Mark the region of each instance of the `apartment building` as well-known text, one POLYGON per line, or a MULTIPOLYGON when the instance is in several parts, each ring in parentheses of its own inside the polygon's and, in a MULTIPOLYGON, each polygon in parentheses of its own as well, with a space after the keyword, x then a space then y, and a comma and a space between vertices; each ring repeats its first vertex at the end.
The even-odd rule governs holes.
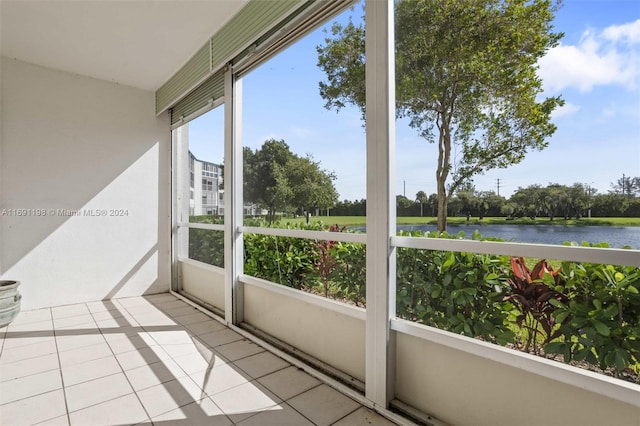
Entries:
POLYGON ((190 215, 224 215, 224 210, 223 166, 222 165, 197 159, 190 150, 189 153, 190 187, 190 199, 189 201, 190 215))

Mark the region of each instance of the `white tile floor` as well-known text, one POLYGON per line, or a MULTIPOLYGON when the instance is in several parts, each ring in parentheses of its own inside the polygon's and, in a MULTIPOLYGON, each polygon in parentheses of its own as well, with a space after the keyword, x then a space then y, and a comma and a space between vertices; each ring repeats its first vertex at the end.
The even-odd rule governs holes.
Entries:
POLYGON ((8 426, 33 425, 151 425, 325 425, 393 425, 389 421, 274 355, 169 294, 119 299, 22 312, 12 324, 0 330, 0 424, 8 426))

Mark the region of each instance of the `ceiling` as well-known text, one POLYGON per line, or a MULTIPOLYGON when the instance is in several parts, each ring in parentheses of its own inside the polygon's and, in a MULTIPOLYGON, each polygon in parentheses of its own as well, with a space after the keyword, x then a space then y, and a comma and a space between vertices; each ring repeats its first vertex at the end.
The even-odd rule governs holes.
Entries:
POLYGON ((67 0, 0 0, 0 53, 4 56, 47 67, 154 91, 164 83, 225 23, 246 4, 247 0, 67 0))

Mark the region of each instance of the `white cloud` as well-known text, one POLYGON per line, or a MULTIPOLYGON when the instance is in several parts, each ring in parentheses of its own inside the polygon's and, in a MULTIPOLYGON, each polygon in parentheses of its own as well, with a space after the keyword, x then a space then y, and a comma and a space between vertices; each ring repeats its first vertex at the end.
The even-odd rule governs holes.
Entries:
POLYGON ((617 85, 622 86, 629 90, 635 90, 639 87, 640 75, 640 19, 632 23, 610 26, 599 32, 588 30, 584 32, 579 42, 575 45, 565 45, 561 44, 550 50, 539 62, 540 68, 539 72, 544 83, 545 91, 552 92, 558 92, 565 88, 572 87, 578 88, 582 92, 590 92, 595 85, 617 85))
POLYGON ((613 42, 620 41, 625 41, 629 43, 640 43, 640 19, 630 23, 619 25, 613 25, 606 28, 603 32, 603 37, 608 40, 613 42))
POLYGON ((552 119, 553 119, 565 116, 569 116, 574 114, 578 111, 580 110, 580 106, 573 104, 569 102, 566 102, 565 105, 554 110, 551 115, 552 119))

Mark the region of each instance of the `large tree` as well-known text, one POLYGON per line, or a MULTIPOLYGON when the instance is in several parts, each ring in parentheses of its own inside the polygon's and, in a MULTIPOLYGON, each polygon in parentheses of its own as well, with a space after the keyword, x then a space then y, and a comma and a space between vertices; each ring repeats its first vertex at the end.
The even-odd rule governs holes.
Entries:
POLYGON ((325 209, 334 206, 338 199, 338 194, 333 184, 335 178, 334 174, 320 168, 320 162, 314 161, 312 156, 300 157, 294 156, 286 165, 286 174, 292 190, 292 197, 291 202, 292 206, 305 214, 306 222, 309 223, 310 214, 317 209, 325 209))
POLYGON ((287 144, 282 140, 269 139, 265 141, 261 148, 254 151, 247 147, 244 148, 244 196, 245 200, 256 203, 260 206, 268 210, 268 219, 270 223, 274 220, 276 211, 286 208, 289 204, 292 194, 284 171, 287 163, 294 155, 287 144))
POLYGON ((509 214, 516 217, 526 216, 530 217, 534 221, 540 213, 543 213, 542 199, 544 190, 538 183, 524 188, 519 187, 509 199, 514 211, 509 214))
POLYGON ((547 187, 541 189, 541 195, 538 201, 549 218, 550 221, 553 221, 557 214, 562 214, 566 216, 566 214, 569 203, 566 186, 554 183, 550 183, 547 187))
POLYGON ((525 188, 520 188, 510 197, 510 204, 514 209, 513 213, 517 213, 516 216, 527 215, 534 219, 540 214, 546 214, 552 222, 555 217, 561 215, 565 220, 574 217, 577 219, 581 217, 584 211, 589 208, 590 199, 589 190, 583 183, 575 183, 571 186, 562 185, 555 183, 551 183, 544 187, 537 185, 531 185, 525 188))
MULTIPOLYGON (((396 110, 398 117, 406 117, 422 137, 438 146, 436 178, 438 202, 438 230, 446 230, 447 202, 458 187, 473 176, 494 168, 503 168, 521 161, 529 150, 541 150, 548 145, 547 139, 557 129, 551 122, 551 112, 564 102, 558 97, 539 99, 543 84, 537 73, 537 61, 552 47, 556 45, 562 34, 553 32, 552 21, 558 5, 550 0, 397 0, 396 5, 396 110)), ((325 107, 339 109, 350 103, 359 107, 364 118, 365 98, 364 63, 364 27, 351 21, 345 26, 334 23, 324 45, 318 46, 318 65, 326 73, 327 81, 320 83, 320 94, 326 101, 325 107)))
POLYGON ((611 183, 611 189, 609 192, 613 194, 620 194, 628 196, 630 198, 635 197, 640 195, 640 177, 634 177, 623 175, 623 177, 619 179, 614 183, 611 183))
POLYGON ((312 209, 321 208, 327 208, 333 206, 338 199, 338 195, 333 184, 334 175, 320 168, 320 163, 315 161, 310 156, 300 157, 293 153, 284 140, 269 139, 265 141, 261 148, 254 151, 247 147, 244 148, 244 196, 246 201, 253 202, 268 210, 268 222, 274 222, 276 211, 285 211, 298 209, 306 213, 308 222, 309 213, 312 209))

